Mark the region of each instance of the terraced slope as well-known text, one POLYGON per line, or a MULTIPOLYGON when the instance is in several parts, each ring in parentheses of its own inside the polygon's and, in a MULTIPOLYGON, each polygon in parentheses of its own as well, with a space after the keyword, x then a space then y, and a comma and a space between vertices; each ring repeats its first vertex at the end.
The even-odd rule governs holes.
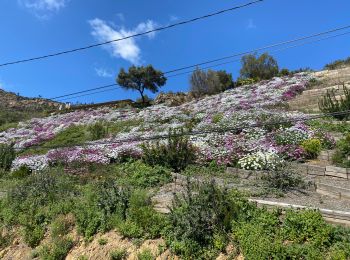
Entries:
POLYGON ((291 110, 296 110, 310 112, 319 112, 318 103, 319 99, 321 99, 323 95, 325 95, 328 90, 334 89, 337 97, 340 98, 343 94, 343 83, 345 83, 346 87, 350 87, 350 67, 340 69, 328 71, 322 71, 313 73, 313 76, 320 82, 312 87, 312 88, 305 91, 301 95, 288 102, 291 110))

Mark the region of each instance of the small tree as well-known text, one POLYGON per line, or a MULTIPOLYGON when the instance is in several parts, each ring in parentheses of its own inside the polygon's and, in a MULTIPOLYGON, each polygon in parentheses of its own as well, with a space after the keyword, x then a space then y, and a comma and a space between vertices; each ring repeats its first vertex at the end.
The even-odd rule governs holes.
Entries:
POLYGON ((222 92, 226 90, 234 85, 231 74, 224 71, 216 71, 212 70, 204 71, 198 68, 193 72, 190 78, 191 92, 198 96, 207 94, 211 95, 216 94, 222 92))
POLYGON ((242 66, 241 70, 240 71, 240 77, 244 79, 252 78, 255 79, 261 80, 270 79, 273 77, 278 75, 279 71, 278 65, 276 60, 271 56, 267 53, 265 53, 257 57, 256 54, 251 54, 243 56, 241 60, 242 66))
POLYGON ((164 86, 167 80, 167 79, 161 71, 154 69, 152 65, 145 66, 147 67, 141 66, 142 67, 131 66, 127 73, 122 67, 116 81, 119 85, 126 89, 137 90, 140 94, 142 99, 142 103, 145 104, 145 95, 144 93, 146 89, 154 93, 158 92, 160 87, 164 86))

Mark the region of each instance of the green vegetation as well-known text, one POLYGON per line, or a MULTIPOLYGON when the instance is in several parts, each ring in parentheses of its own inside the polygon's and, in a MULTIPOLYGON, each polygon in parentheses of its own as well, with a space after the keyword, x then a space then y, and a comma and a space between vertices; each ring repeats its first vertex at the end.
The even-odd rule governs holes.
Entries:
POLYGON ((172 169, 176 172, 180 172, 195 161, 195 157, 194 148, 190 143, 183 129, 177 130, 170 130, 169 133, 168 138, 166 143, 159 141, 154 144, 142 145, 143 153, 143 158, 144 162, 152 166, 156 165, 160 165, 172 169))
POLYGON ((127 258, 128 254, 126 250, 127 249, 117 249, 113 251, 110 254, 110 256, 111 260, 123 260, 127 258))
POLYGON ((145 95, 144 93, 146 89, 154 93, 158 92, 161 87, 165 85, 167 79, 161 71, 154 69, 152 65, 142 66, 138 67, 134 66, 129 67, 128 72, 127 72, 122 68, 120 71, 116 80, 117 83, 125 89, 129 90, 129 89, 138 91, 141 95, 142 103, 145 104, 145 95))
POLYGON ((348 66, 350 65, 350 57, 346 58, 348 59, 343 59, 337 60, 328 64, 326 64, 324 68, 329 70, 333 70, 338 69, 343 67, 348 66))
POLYGON ((262 179, 265 183, 265 184, 268 188, 278 190, 276 191, 286 192, 292 190, 305 188, 307 185, 301 176, 294 171, 290 165, 285 165, 285 166, 268 172, 267 175, 262 175, 262 179))
POLYGON ((259 56, 255 54, 250 54, 243 56, 241 60, 242 66, 240 72, 240 79, 248 79, 263 80, 267 80, 272 78, 278 75, 279 71, 278 65, 276 60, 272 56, 267 53, 265 53, 259 56))
POLYGON ((192 73, 190 80, 190 91, 194 96, 199 97, 205 95, 212 95, 220 93, 226 90, 234 87, 234 83, 232 78, 232 74, 228 73, 225 71, 216 71, 212 70, 204 71, 198 68, 192 73))
POLYGON ((143 251, 138 253, 137 255, 137 259, 140 260, 154 260, 154 257, 151 251, 149 250, 143 250, 143 251))
MULTIPOLYGON (((9 171, 11 167, 12 163, 16 156, 16 154, 15 150, 12 145, 0 144, 0 170, 3 171, 9 171)), ((1 172, 0 174, 1 176, 1 172)))
POLYGON ((336 147, 336 151, 332 158, 333 162, 337 165, 341 167, 344 167, 349 168, 350 166, 350 162, 349 158, 350 154, 350 134, 348 133, 344 138, 338 141, 336 147))
POLYGON ((317 158, 317 157, 320 153, 322 149, 322 145, 320 140, 318 139, 312 138, 314 139, 310 139, 303 141, 301 145, 302 147, 305 151, 309 159, 313 159, 317 158))
MULTIPOLYGON (((346 87, 344 82, 343 85, 344 97, 341 97, 341 100, 337 99, 334 89, 329 90, 328 89, 326 94, 319 102, 319 109, 324 113, 337 113, 350 110, 350 90, 346 87)), ((338 114, 332 116, 335 118, 341 120, 345 119, 349 117, 349 115, 345 113, 346 114, 338 114)))

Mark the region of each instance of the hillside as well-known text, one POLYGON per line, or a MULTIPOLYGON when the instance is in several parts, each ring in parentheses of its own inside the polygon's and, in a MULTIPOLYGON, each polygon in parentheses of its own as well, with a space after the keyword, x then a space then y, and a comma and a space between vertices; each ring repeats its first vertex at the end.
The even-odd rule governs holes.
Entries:
MULTIPOLYGON (((301 107, 292 107, 313 89, 322 88, 325 82, 332 82, 333 72, 325 71, 314 73, 300 73, 231 89, 216 95, 208 96, 175 106, 160 104, 144 108, 108 106, 75 110, 71 112, 30 119, 0 133, 0 144, 14 144, 15 154, 2 147, 4 166, 0 173, 0 259, 7 259, 244 259, 304 259, 348 259, 350 255, 350 228, 332 226, 328 222, 350 226, 350 175, 348 158, 335 165, 330 156, 336 152, 335 140, 343 137, 350 129, 347 123, 342 124, 330 118, 306 119, 311 116, 301 107), (278 207, 282 210, 272 211, 257 206, 278 207), (13 157, 9 164, 7 158, 13 157)), ((342 148, 347 147, 347 141, 343 141, 342 148)))
POLYGON ((26 98, 11 92, 8 92, 0 88, 0 127, 6 124, 10 123, 14 123, 36 117, 41 117, 47 115, 47 112, 53 111, 58 109, 61 103, 45 99, 39 98, 26 98))

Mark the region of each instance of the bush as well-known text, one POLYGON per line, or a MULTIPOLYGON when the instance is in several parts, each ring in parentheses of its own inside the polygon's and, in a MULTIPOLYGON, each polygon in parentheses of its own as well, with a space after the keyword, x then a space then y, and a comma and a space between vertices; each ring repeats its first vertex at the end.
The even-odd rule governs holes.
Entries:
POLYGON ((58 133, 52 140, 51 140, 44 143, 42 147, 49 147, 78 145, 83 143, 89 140, 89 135, 84 126, 74 125, 58 133))
POLYGON ((128 254, 126 250, 127 249, 117 249, 113 251, 110 254, 110 259, 113 260, 123 260, 127 258, 128 254))
POLYGON ((90 238, 99 231, 104 232, 111 228, 111 219, 114 215, 121 219, 126 219, 126 212, 129 205, 130 191, 126 188, 119 187, 114 181, 106 180, 94 186, 87 187, 85 191, 82 199, 80 198, 75 208, 74 212, 78 229, 86 238, 90 238))
POLYGON ((306 184, 302 177, 293 170, 289 165, 285 165, 284 167, 278 168, 274 170, 269 171, 267 174, 262 176, 262 180, 264 181, 266 186, 270 188, 279 190, 285 192, 296 189, 300 188, 302 189, 306 188, 306 184))
POLYGON ((241 208, 248 203, 234 192, 231 193, 218 187, 213 183, 204 183, 196 187, 189 183, 187 184, 187 188, 185 193, 182 197, 176 196, 173 203, 169 217, 170 224, 164 232, 165 238, 167 243, 173 252, 187 258, 201 259, 201 253, 204 249, 214 247, 214 238, 218 235, 224 235, 231 229, 231 221, 238 218, 241 213, 241 208))
POLYGON ((166 217, 155 211, 152 204, 151 199, 148 193, 144 191, 140 190, 135 190, 132 195, 129 202, 129 207, 126 214, 127 215, 126 222, 122 223, 122 227, 121 232, 124 236, 132 238, 149 238, 151 239, 159 237, 162 230, 167 222, 166 217))
POLYGON ((138 253, 137 255, 137 259, 140 260, 154 260, 155 258, 152 253, 148 248, 147 250, 143 250, 143 251, 138 253))
POLYGON ((175 172, 179 172, 185 169, 188 165, 192 164, 195 160, 195 150, 194 146, 190 143, 188 137, 186 137, 183 129, 179 130, 170 130, 168 136, 167 143, 158 142, 154 145, 150 145, 150 144, 142 146, 143 154, 143 161, 148 164, 153 166, 155 165, 159 165, 173 169, 175 172))
POLYGON ((346 59, 341 60, 343 59, 337 60, 328 64, 326 64, 324 68, 329 70, 333 70, 344 67, 345 66, 346 66, 350 65, 350 57, 346 59))
POLYGON ((298 211, 288 210, 286 213, 285 218, 283 222, 282 229, 283 235, 285 239, 293 242, 302 243, 306 242, 321 246, 324 245, 328 245, 330 242, 332 229, 331 226, 326 223, 322 216, 318 211, 308 210, 298 211))
POLYGON ((232 78, 232 74, 228 73, 225 71, 214 71, 212 70, 204 71, 198 68, 191 74, 190 83, 191 87, 190 92, 199 97, 205 95, 210 95, 217 94, 226 90, 233 87, 234 83, 232 78))
POLYGON ((12 163, 16 156, 16 153, 13 147, 13 145, 0 144, 0 169, 7 171, 11 169, 12 163))
POLYGON ((132 162, 126 163, 118 167, 117 170, 125 174, 126 179, 128 183, 135 187, 142 188, 148 188, 162 185, 171 181, 171 174, 169 170, 161 166, 156 165, 152 166, 145 164, 141 161, 132 162))
POLYGON ((29 176, 30 174, 31 176, 32 171, 28 166, 24 165, 23 165, 18 169, 16 170, 11 173, 11 177, 18 179, 23 179, 29 176))
MULTIPOLYGON (((343 87, 344 95, 339 101, 337 98, 334 89, 330 90, 327 90, 327 92, 325 96, 320 100, 319 101, 319 109, 324 113, 334 113, 346 111, 350 110, 350 90, 346 88, 345 83, 343 83, 343 87)), ((344 114, 340 114, 332 115, 334 118, 342 120, 347 118, 350 116, 346 113, 344 114)))
POLYGON ((250 54, 243 56, 241 60, 242 66, 241 70, 240 71, 240 78, 245 79, 253 78, 254 79, 263 80, 267 80, 272 78, 278 75, 279 71, 278 65, 276 60, 266 52, 258 57, 254 54, 250 54))
POLYGON ((313 159, 317 158, 317 157, 320 153, 322 149, 322 145, 320 140, 318 139, 312 138, 314 139, 310 139, 303 141, 301 145, 302 147, 305 151, 309 159, 313 159))
POLYGON ((342 139, 337 142, 336 149, 335 153, 332 158, 333 162, 340 166, 346 167, 350 167, 350 162, 349 158, 350 154, 350 134, 347 134, 345 138, 342 139))
POLYGON ((88 129, 89 132, 91 137, 91 140, 97 140, 102 139, 106 137, 108 133, 108 130, 106 126, 101 122, 98 122, 94 124, 89 126, 88 129))
POLYGON ((66 256, 74 244, 71 238, 57 238, 50 242, 50 243, 51 244, 42 246, 40 250, 39 251, 39 255, 41 259, 46 260, 63 260, 67 257, 66 256))
POLYGON ((255 84, 258 80, 253 78, 249 78, 243 79, 244 78, 239 78, 237 81, 237 86, 242 86, 255 84))

